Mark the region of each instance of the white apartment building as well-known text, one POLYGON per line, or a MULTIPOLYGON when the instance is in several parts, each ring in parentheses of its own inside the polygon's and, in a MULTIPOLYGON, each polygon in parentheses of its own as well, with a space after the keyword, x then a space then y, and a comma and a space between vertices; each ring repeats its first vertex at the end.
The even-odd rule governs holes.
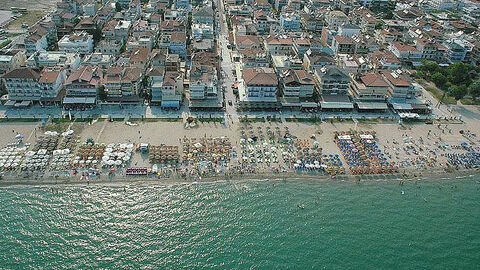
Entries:
POLYGON ((211 66, 197 66, 192 69, 190 73, 190 87, 189 91, 191 100, 217 99, 218 95, 218 90, 217 85, 218 85, 216 73, 216 69, 211 66))
POLYGON ((94 44, 92 35, 89 35, 87 32, 83 31, 81 32, 73 33, 73 34, 62 37, 58 43, 59 51, 74 53, 87 54, 93 52, 94 44))
POLYGON ((55 67, 55 66, 64 68, 74 70, 78 68, 82 60, 78 53, 70 53, 59 51, 47 51, 45 52, 38 52, 34 54, 27 59, 27 66, 31 68, 55 67))

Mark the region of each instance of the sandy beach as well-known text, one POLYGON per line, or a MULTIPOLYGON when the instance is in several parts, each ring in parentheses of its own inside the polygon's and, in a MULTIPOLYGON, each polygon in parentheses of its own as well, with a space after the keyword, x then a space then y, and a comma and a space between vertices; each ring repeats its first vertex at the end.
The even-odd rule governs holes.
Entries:
POLYGON ((135 152, 129 161, 114 170, 97 166, 67 166, 62 170, 47 168, 39 174, 28 174, 15 169, 3 172, 3 178, 0 182, 4 185, 21 184, 42 184, 101 183, 157 182, 168 183, 213 181, 243 179, 291 179, 300 178, 326 180, 334 179, 347 181, 393 179, 419 179, 424 175, 455 173, 462 169, 466 175, 477 172, 468 166, 452 165, 452 154, 461 156, 472 151, 478 151, 476 132, 479 128, 476 118, 466 119, 464 123, 447 122, 430 124, 420 123, 406 123, 401 125, 392 121, 330 121, 319 123, 293 122, 260 122, 240 123, 198 122, 194 128, 186 128, 183 122, 152 121, 136 121, 129 125, 122 121, 112 122, 102 119, 92 123, 80 122, 68 122, 42 125, 38 122, 12 123, 3 123, 0 132, 0 148, 16 142, 15 137, 21 134, 23 138, 23 144, 31 148, 35 146, 46 131, 63 132, 72 129, 75 143, 71 146, 72 156, 78 153, 79 146, 89 140, 103 145, 126 143, 137 145, 144 143, 151 145, 165 145, 179 147, 181 162, 177 165, 158 164, 160 173, 151 173, 147 176, 132 176, 126 175, 127 168, 153 168, 147 153, 135 152), (345 155, 340 150, 335 139, 339 132, 354 132, 374 134, 379 150, 388 162, 398 167, 398 171, 387 176, 371 174, 361 176, 353 175, 345 155), (292 160, 298 159, 298 153, 306 149, 312 150, 315 145, 324 156, 337 156, 345 175, 339 169, 333 174, 322 170, 306 169, 298 170, 292 160), (210 156, 192 157, 185 148, 185 142, 192 142, 214 138, 227 138, 231 152, 220 160, 212 160, 210 156), (274 142, 282 140, 288 134, 295 143, 284 145, 274 142), (245 143, 245 137, 259 138, 257 142, 245 143), (267 153, 271 146, 278 154, 267 153), (460 146, 468 143, 468 149, 460 146), (284 156, 288 152, 292 157, 288 158, 284 156), (96 167, 93 175, 90 167, 96 167), (299 148, 299 144, 307 148, 299 148))

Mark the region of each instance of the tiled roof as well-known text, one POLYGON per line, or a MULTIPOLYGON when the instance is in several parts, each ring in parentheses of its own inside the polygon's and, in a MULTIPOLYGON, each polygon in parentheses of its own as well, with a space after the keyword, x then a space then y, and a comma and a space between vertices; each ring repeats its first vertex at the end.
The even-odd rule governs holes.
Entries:
POLYGON ((259 37, 250 35, 237 35, 236 38, 236 44, 248 45, 249 44, 261 44, 261 40, 259 37))
POLYGON ((314 85, 314 80, 312 75, 304 70, 285 69, 283 74, 285 75, 284 82, 285 84, 289 84, 293 82, 295 82, 299 84, 308 85, 314 85))
POLYGON ((17 79, 29 79, 38 80, 40 77, 40 70, 29 68, 19 68, 8 72, 2 76, 2 78, 17 79))
POLYGON ((404 78, 397 75, 394 76, 391 71, 383 71, 381 72, 384 76, 386 80, 387 79, 392 85, 400 87, 409 87, 411 84, 411 82, 404 78))
POLYGON ((352 38, 344 36, 335 36, 334 39, 340 44, 353 44, 353 42, 354 42, 352 38))
POLYGON ((369 73, 364 75, 360 78, 364 85, 368 87, 388 87, 388 85, 384 80, 380 74, 376 73, 369 73))
POLYGON ((269 36, 267 39, 267 44, 272 45, 292 45, 293 41, 292 42, 292 38, 287 37, 269 36))
POLYGON ((246 68, 243 72, 243 78, 246 85, 266 85, 264 86, 278 85, 278 80, 276 75, 273 70, 274 69, 264 69, 246 68))
POLYGON ((43 70, 40 76, 39 81, 41 83, 55 83, 60 73, 60 71, 54 70, 43 70))
POLYGON ((414 47, 410 45, 406 45, 399 42, 393 42, 392 45, 393 46, 399 51, 402 52, 418 52, 418 50, 414 47))

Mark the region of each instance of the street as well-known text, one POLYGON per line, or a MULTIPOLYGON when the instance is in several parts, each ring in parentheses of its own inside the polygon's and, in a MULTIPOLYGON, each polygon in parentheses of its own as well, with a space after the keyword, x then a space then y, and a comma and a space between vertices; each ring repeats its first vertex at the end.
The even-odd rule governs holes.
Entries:
POLYGON ((218 42, 220 47, 222 59, 221 64, 222 73, 224 76, 222 82, 225 87, 225 91, 224 93, 225 97, 226 111, 225 109, 226 119, 229 118, 235 122, 238 122, 239 117, 235 107, 236 98, 233 92, 232 85, 235 81, 234 77, 232 73, 233 64, 231 60, 230 49, 227 48, 228 42, 228 34, 229 36, 228 27, 226 21, 226 14, 224 4, 222 0, 216 0, 219 13, 219 21, 220 28, 218 42), (231 101, 233 105, 229 105, 229 101, 231 101))

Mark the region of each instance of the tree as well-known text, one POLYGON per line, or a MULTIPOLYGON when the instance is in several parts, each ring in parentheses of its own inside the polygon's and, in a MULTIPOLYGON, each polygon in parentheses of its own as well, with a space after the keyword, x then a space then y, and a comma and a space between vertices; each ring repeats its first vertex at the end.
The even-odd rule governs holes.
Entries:
POLYGON ((461 63, 456 63, 449 66, 447 70, 448 75, 448 79, 452 84, 456 85, 465 84, 469 85, 469 66, 465 64, 460 62, 461 63))
POLYGON ((468 88, 470 94, 474 100, 478 98, 480 95, 480 80, 476 80, 469 86, 469 90, 468 88))
POLYGON ((99 87, 98 90, 98 98, 102 101, 106 100, 107 96, 106 91, 105 93, 105 88, 103 85, 99 87))
POLYGON ((77 25, 81 20, 79 17, 77 17, 73 20, 72 24, 73 22, 73 25, 77 25))
POLYGON ((425 73, 422 71, 419 70, 414 73, 414 77, 417 79, 424 79, 425 77, 425 73))
POLYGON ((448 80, 447 79, 442 73, 438 72, 436 72, 431 76, 431 80, 434 82, 437 87, 442 88, 444 87, 448 80))
POLYGON ((122 7, 120 3, 118 2, 116 2, 115 5, 116 12, 121 12, 122 11, 122 7))
POLYGON ((384 22, 381 20, 380 20, 376 22, 375 26, 375 30, 378 30, 383 28, 384 22))
POLYGON ((424 60, 422 64, 421 69, 430 75, 440 71, 439 65, 435 62, 434 61, 424 60))
POLYGON ((97 44, 102 38, 102 31, 98 26, 94 29, 86 31, 91 35, 93 36, 94 43, 97 44))
POLYGON ((457 100, 459 100, 463 98, 468 92, 468 90, 466 86, 465 85, 455 86, 456 85, 449 87, 449 94, 455 98, 457 100))

